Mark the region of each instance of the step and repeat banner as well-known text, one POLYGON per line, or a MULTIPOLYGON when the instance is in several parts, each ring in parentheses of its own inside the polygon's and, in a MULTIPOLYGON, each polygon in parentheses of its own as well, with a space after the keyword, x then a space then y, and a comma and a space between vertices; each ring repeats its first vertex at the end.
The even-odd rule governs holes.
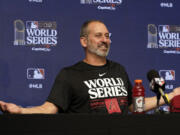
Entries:
MULTIPOLYGON (((146 92, 147 97, 156 95, 149 90, 149 82, 147 78, 147 72, 152 69, 157 70, 162 77, 166 80, 166 92, 170 92, 176 87, 180 86, 180 35, 180 16, 179 12, 180 6, 180 1, 176 0, 88 0, 76 0, 72 1, 68 0, 18 0, 14 1, 10 0, 0 0, 0 100, 8 102, 12 102, 24 107, 30 107, 43 104, 46 99, 51 89, 56 76, 63 67, 71 65, 84 58, 84 52, 79 42, 80 28, 83 22, 90 19, 97 19, 103 21, 107 26, 111 34, 111 49, 108 58, 122 64, 126 69, 133 85, 135 79, 142 79, 146 92)), ((167 109, 166 106, 162 109, 167 109)))

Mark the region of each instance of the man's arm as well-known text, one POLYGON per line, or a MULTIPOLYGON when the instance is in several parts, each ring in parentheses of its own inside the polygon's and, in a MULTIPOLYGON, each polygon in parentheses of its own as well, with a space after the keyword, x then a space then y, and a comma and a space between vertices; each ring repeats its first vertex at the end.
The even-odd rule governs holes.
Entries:
POLYGON ((3 112, 11 113, 12 114, 36 114, 34 113, 38 114, 36 113, 45 114, 54 114, 58 112, 58 107, 52 103, 46 101, 45 103, 39 106, 34 107, 30 108, 23 108, 19 106, 15 105, 17 104, 2 102, 4 101, 0 101, 0 108, 2 111, 3 112))
MULTIPOLYGON (((145 98, 145 111, 148 111, 156 108, 157 106, 157 97, 155 96, 153 97, 149 97, 145 98)), ((169 101, 170 101, 176 96, 180 95, 180 87, 175 88, 172 92, 171 92, 167 94, 169 101)), ((160 102, 159 100, 159 105, 161 105, 165 104, 165 102, 163 98, 161 96, 160 102)))
MULTIPOLYGON (((157 97, 155 96, 153 97, 146 97, 145 100, 145 111, 148 111, 156 108, 157 106, 157 97)), ((159 101, 159 105, 161 106, 161 105, 165 104, 164 99, 161 97, 159 101)), ((170 101, 171 101, 171 100, 174 96, 173 97, 173 93, 168 93, 170 94, 167 94, 170 101)))
MULTIPOLYGON (((148 111, 156 108, 157 106, 157 97, 155 96, 153 97, 146 97, 145 100, 145 111, 148 111)), ((175 88, 172 92, 171 92, 167 94, 169 100, 171 101, 175 96, 180 95, 180 87, 175 88)), ((159 104, 160 105, 161 105, 165 104, 164 99, 161 97, 159 104)), ((132 103, 129 107, 129 109, 132 113, 133 111, 133 107, 132 103)))

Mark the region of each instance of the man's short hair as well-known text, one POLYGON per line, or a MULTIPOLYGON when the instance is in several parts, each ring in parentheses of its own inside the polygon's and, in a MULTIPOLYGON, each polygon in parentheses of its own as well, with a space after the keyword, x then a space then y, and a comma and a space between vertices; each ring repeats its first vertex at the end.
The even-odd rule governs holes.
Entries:
POLYGON ((89 24, 93 22, 98 22, 103 24, 105 23, 99 20, 88 20, 84 22, 81 27, 80 32, 80 37, 84 37, 89 35, 87 34, 89 34, 87 29, 89 24))

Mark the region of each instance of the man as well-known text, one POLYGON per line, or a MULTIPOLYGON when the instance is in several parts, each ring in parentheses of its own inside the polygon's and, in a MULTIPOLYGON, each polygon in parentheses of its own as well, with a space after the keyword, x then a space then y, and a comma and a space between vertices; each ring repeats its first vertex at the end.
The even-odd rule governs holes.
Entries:
MULTIPOLYGON (((0 107, 3 112, 16 113, 20 114, 37 113, 49 113, 54 114, 59 112, 72 113, 106 113, 110 114, 115 113, 125 114, 129 111, 133 111, 132 104, 131 95, 131 91, 132 87, 127 74, 123 66, 119 64, 112 61, 106 59, 110 48, 110 42, 109 32, 107 28, 103 22, 96 20, 92 20, 84 23, 82 26, 80 34, 80 40, 81 44, 84 49, 85 53, 85 59, 70 67, 63 68, 56 79, 50 94, 48 98, 45 103, 39 106, 30 108, 23 108, 11 103, 6 103, 0 100, 0 107)), ((156 97, 150 97, 145 99, 145 110, 147 111, 156 108, 156 97)), ((170 100, 177 95, 180 95, 180 87, 175 89, 170 93, 168 95, 169 100, 170 100)), ((163 98, 160 99, 160 105, 164 104, 163 98)))

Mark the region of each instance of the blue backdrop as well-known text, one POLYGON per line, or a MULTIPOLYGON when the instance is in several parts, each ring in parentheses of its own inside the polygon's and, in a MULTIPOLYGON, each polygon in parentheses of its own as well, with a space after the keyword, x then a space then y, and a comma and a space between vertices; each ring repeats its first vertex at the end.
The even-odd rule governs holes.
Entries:
POLYGON ((15 103, 24 107, 28 107, 40 105, 45 101, 50 91, 57 74, 63 67, 71 65, 84 58, 84 53, 79 41, 80 27, 85 20, 92 19, 98 19, 103 21, 107 26, 111 34, 112 45, 108 58, 118 62, 125 66, 129 75, 130 79, 133 85, 135 79, 139 78, 143 80, 143 84, 146 91, 146 96, 152 96, 155 94, 149 90, 149 83, 146 76, 147 72, 151 69, 156 69, 159 73, 166 81, 166 92, 170 92, 174 88, 179 86, 180 66, 179 62, 180 54, 180 41, 179 37, 180 29, 180 16, 179 12, 180 5, 180 1, 176 0, 103 0, 78 0, 74 1, 64 0, 0 0, 0 100, 15 103))

